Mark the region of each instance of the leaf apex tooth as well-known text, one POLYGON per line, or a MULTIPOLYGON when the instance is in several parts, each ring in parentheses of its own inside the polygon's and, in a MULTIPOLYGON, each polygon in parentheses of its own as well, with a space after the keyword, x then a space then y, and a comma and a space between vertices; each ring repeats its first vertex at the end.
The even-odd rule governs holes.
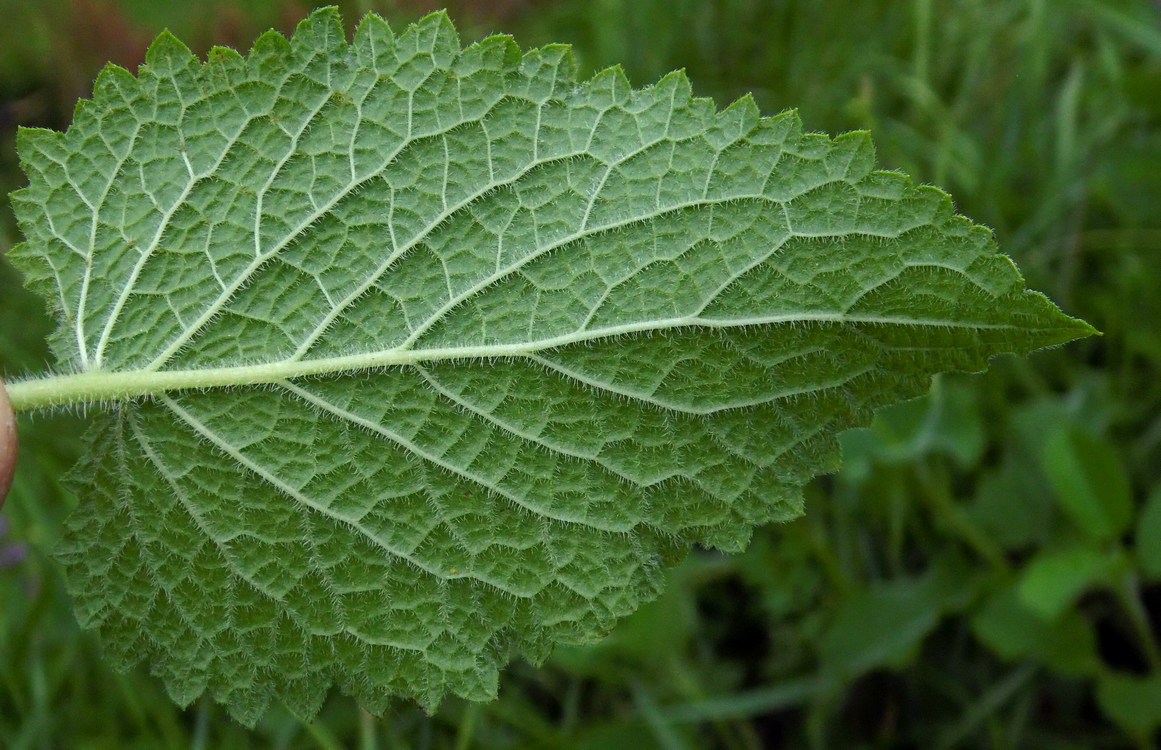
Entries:
POLYGON ((269 29, 256 39, 248 55, 248 60, 251 64, 258 63, 268 58, 273 59, 289 54, 290 44, 288 39, 281 33, 274 29, 269 29))
POLYGON ((336 6, 325 6, 316 10, 298 23, 290 43, 296 51, 310 50, 311 51, 326 50, 334 52, 347 47, 346 36, 340 11, 336 6))
POLYGON ((364 65, 377 67, 380 61, 386 62, 390 60, 394 49, 395 35, 388 21, 376 13, 368 13, 359 23, 355 33, 353 45, 356 53, 364 65))
POLYGON ((145 58, 145 63, 152 71, 163 74, 171 74, 194 63, 197 60, 189 48, 166 28, 158 36, 148 49, 145 58))
POLYGON ((632 96, 632 88, 628 78, 620 63, 600 70, 589 82, 587 88, 601 106, 612 106, 625 103, 632 96))
POLYGON ((136 77, 129 71, 123 67, 112 63, 105 65, 99 73, 93 87, 94 99, 103 99, 112 95, 114 91, 123 86, 135 87, 137 83, 136 77))
POLYGON ((741 118, 744 124, 753 126, 761 116, 760 110, 756 102, 751 93, 746 93, 733 102, 720 113, 723 114, 730 113, 741 118))
POLYGON ((219 45, 215 45, 209 51, 207 55, 207 62, 211 64, 223 66, 230 65, 236 65, 242 62, 243 58, 237 51, 230 47, 219 45))
POLYGON ((692 85, 685 68, 680 68, 668 73, 659 80, 657 86, 659 88, 672 88, 675 100, 681 102, 688 101, 692 96, 692 85))
POLYGON ((295 35, 300 30, 306 28, 306 29, 319 28, 337 22, 341 25, 342 21, 342 17, 339 8, 335 5, 328 5, 317 8, 299 22, 296 28, 295 35))
POLYGON ((449 13, 445 8, 429 13, 413 23, 408 30, 412 29, 420 33, 434 33, 439 37, 451 33, 458 39, 458 31, 449 13))
POLYGON ((22 161, 27 161, 35 151, 41 151, 46 147, 59 145, 60 139, 64 136, 60 132, 46 128, 21 126, 17 130, 17 151, 22 161))

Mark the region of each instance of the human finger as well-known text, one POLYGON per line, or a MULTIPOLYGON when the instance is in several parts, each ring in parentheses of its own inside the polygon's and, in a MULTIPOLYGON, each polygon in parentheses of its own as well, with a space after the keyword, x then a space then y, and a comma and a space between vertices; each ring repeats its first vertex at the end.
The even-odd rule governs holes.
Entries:
POLYGON ((16 418, 2 380, 0 380, 0 508, 2 508, 12 482, 16 462, 18 445, 16 426, 16 418))

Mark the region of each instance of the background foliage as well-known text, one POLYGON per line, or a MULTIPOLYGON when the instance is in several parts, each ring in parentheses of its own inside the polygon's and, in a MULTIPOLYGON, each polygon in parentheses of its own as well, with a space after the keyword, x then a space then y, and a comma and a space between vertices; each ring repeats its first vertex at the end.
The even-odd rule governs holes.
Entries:
MULTIPOLYGON (((447 0, 464 38, 510 31, 523 47, 571 41, 585 71, 621 62, 636 86, 685 66, 698 92, 725 103, 750 90, 766 114, 797 106, 808 127, 834 132, 871 128, 883 164, 950 190, 961 212, 995 228, 1001 247, 1017 259, 1032 285, 1106 334, 1025 360, 999 359, 987 375, 943 377, 927 397, 883 412, 872 429, 846 434, 844 471, 811 484, 805 519, 761 530, 740 558, 696 553, 674 572, 668 594, 625 622, 600 646, 560 650, 542 671, 514 664, 495 703, 481 706, 449 700, 434 717, 402 704, 382 719, 365 715, 337 695, 312 725, 275 711, 250 733, 209 702, 177 710, 146 671, 111 674, 95 637, 76 628, 50 548, 73 502, 56 482, 76 453, 77 414, 22 420, 22 466, 0 524, 0 747, 721 748, 1150 748, 1161 726, 1161 153, 1161 4, 1142 0, 589 0, 447 0)), ((20 185, 13 143, 16 125, 65 126, 105 60, 135 67, 149 40, 165 25, 202 52, 217 41, 243 49, 271 24, 289 32, 312 4, 290 0, 170 3, 147 0, 0 0, 0 190, 20 185)), ((0 373, 13 374, 44 367, 47 323, 9 266, 0 260, 0 373)), ((367 10, 379 11, 397 27, 436 7, 433 2, 340 2, 351 26, 367 10)), ((7 205, 0 216, 0 251, 16 241, 7 205)))

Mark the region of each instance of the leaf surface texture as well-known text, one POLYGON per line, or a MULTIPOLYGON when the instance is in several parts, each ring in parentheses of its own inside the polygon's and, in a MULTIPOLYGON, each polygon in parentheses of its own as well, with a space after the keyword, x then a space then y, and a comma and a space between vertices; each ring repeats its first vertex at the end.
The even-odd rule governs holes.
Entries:
POLYGON ((435 14, 397 34, 372 14, 348 43, 336 11, 323 9, 301 24, 293 38, 264 34, 247 57, 218 47, 204 64, 168 33, 155 42, 137 76, 109 66, 66 133, 26 129, 18 145, 31 185, 13 198, 26 240, 13 257, 61 321, 52 343, 62 371, 120 374, 144 382, 176 372, 194 386, 116 402, 97 419, 74 481, 81 500, 62 550, 81 621, 99 628, 120 665, 147 659, 182 704, 208 690, 246 724, 255 722, 273 699, 311 716, 334 683, 375 712, 400 695, 434 707, 449 692, 481 701, 495 695, 499 668, 516 653, 543 660, 556 642, 590 642, 659 591, 665 569, 694 544, 739 551, 756 525, 796 517, 804 482, 838 466, 837 432, 867 422, 876 406, 923 393, 935 371, 982 369, 993 354, 1059 344, 1091 330, 1031 291, 985 230, 956 215, 945 193, 875 169, 868 137, 806 135, 793 112, 763 119, 748 97, 719 112, 678 73, 635 91, 617 68, 578 83, 567 47, 522 52, 505 36, 462 47, 446 15, 435 14))

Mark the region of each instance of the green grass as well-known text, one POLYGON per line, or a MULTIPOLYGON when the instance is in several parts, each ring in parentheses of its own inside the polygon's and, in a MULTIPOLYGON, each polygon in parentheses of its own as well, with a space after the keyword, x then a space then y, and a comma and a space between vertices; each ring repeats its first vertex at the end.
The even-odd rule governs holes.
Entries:
MULTIPOLYGON (((883 164, 949 189, 962 212, 995 228, 999 244, 1024 267, 1031 284, 1103 331, 1105 336, 1021 360, 1002 359, 983 377, 943 377, 929 396, 884 413, 872 429, 847 435, 845 471, 811 485, 805 519, 759 532, 747 553, 735 559, 697 553, 674 572, 668 594, 625 622, 598 647, 562 649, 540 671, 517 663, 503 679, 500 701, 479 707, 450 700, 434 717, 402 704, 384 717, 368 717, 336 695, 313 725, 275 711, 251 733, 233 724, 210 702, 179 711, 145 670, 114 676, 101 659, 99 642, 76 626, 50 549, 73 502, 58 482, 75 453, 79 417, 67 414, 22 421, 22 462, 0 546, 30 544, 22 563, 0 569, 0 747, 555 748, 1149 748, 1156 742, 1161 709, 1141 699, 1160 676, 1161 574, 1151 563, 1161 540, 1145 526, 1147 497, 1161 497, 1161 167, 1161 8, 1146 0, 937 0, 795 3, 770 0, 612 0, 492 3, 448 2, 465 37, 511 31, 523 46, 572 41, 585 71, 621 62, 637 86, 684 66, 699 92, 725 103, 751 90, 765 113, 796 106, 810 129, 871 129, 883 164), (1043 559, 1074 550, 1110 561, 1074 595, 1060 592, 1076 578, 1043 576, 1043 559), (1125 486, 1131 514, 1103 537, 1075 522, 1069 501, 1117 518, 1115 486, 1125 486), (1051 617, 1037 617, 1026 602, 1064 595, 1067 607, 1051 617)), ((106 58, 128 62, 163 24, 204 47, 221 38, 241 45, 267 25, 289 28, 293 4, 254 0, 243 4, 91 3, 125 11, 98 24, 72 24, 73 3, 0 1, 6 20, 0 39, 0 180, 6 191, 20 183, 12 146, 14 124, 66 126, 74 103, 106 58)), ((42 368, 47 323, 7 266, 0 262, 0 374, 42 368)), ((342 2, 348 21, 375 9, 398 25, 417 17, 421 3, 342 2)), ((0 248, 16 241, 6 206, 0 248)))

